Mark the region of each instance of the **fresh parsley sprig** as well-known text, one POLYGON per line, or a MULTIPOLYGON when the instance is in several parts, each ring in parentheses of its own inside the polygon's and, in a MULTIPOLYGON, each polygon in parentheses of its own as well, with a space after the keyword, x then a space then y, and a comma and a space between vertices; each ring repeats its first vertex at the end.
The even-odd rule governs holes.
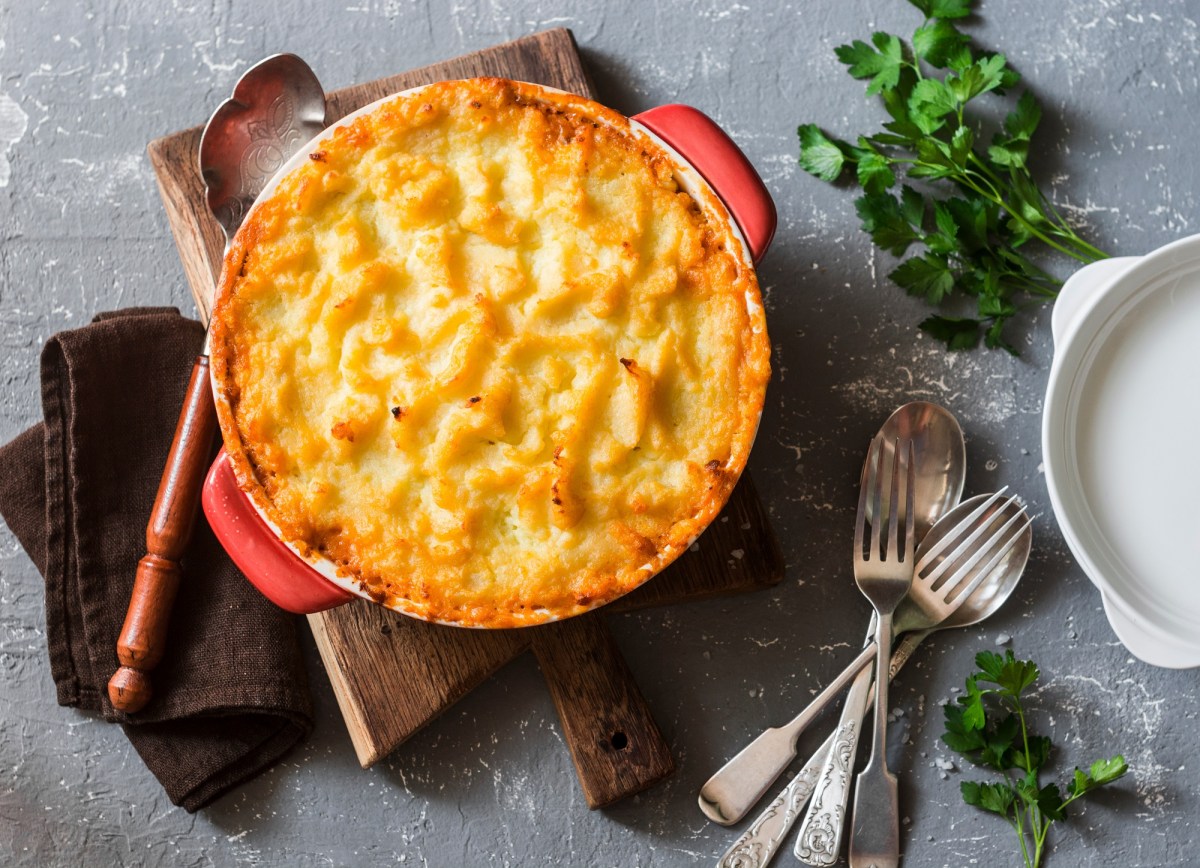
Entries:
POLYGON ((1029 301, 1053 301, 1062 283, 1026 256, 1026 244, 1038 243, 1085 264, 1108 256, 1080 237, 1035 183, 1026 163, 1042 111, 1031 91, 1023 92, 986 148, 981 145, 982 125, 967 113, 968 106, 985 94, 1003 95, 1021 80, 1002 54, 977 51, 953 22, 971 15, 972 0, 908 0, 926 16, 908 43, 886 32, 836 48, 837 56, 854 78, 868 80, 867 95, 879 94, 890 119, 876 135, 859 136, 854 144, 830 137, 813 123, 799 126, 800 166, 827 182, 851 172, 864 193, 854 203, 863 228, 879 247, 900 258, 916 245, 919 251, 892 271, 889 277, 908 292, 936 305, 957 292, 975 299, 977 317, 929 316, 919 326, 952 349, 969 349, 980 343, 1017 352, 1004 337, 1005 324, 1029 301), (902 184, 898 195, 893 191, 902 175, 923 185, 902 184), (932 189, 948 194, 935 199, 932 189))
POLYGON ((1017 833, 1025 867, 1036 868, 1041 864, 1048 830, 1053 822, 1066 819, 1066 808, 1086 794, 1123 776, 1128 768, 1121 755, 1094 762, 1086 772, 1076 768, 1064 794, 1057 784, 1040 785, 1039 775, 1049 759, 1052 747, 1049 737, 1031 734, 1022 697, 1034 684, 1041 673, 1033 661, 1017 660, 1010 649, 1004 657, 986 650, 974 658, 978 670, 966 679, 966 694, 944 708, 946 730, 942 737, 946 745, 978 766, 995 770, 1003 774, 1001 782, 962 782, 961 789, 964 802, 1004 817, 1017 833))

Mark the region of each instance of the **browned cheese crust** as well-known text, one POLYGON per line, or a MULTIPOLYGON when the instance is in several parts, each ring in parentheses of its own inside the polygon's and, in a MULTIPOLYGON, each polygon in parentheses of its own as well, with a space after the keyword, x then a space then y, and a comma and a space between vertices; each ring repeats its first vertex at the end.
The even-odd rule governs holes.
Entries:
POLYGON ((446 82, 395 99, 335 131, 253 211, 228 252, 214 310, 212 356, 221 428, 239 482, 288 540, 313 557, 324 555, 378 600, 410 614, 467 626, 516 627, 579 613, 626 593, 671 562, 716 517, 746 463, 769 379, 769 345, 758 285, 721 208, 679 190, 670 158, 623 118, 587 100, 503 79, 446 82))

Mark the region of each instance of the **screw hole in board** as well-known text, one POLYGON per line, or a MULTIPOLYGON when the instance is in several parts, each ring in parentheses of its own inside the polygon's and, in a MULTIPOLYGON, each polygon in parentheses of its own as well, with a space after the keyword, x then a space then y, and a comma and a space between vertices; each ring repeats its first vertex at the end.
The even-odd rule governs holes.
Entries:
POLYGON ((618 731, 613 734, 610 739, 610 743, 613 748, 617 750, 625 750, 628 746, 628 738, 624 732, 618 731))

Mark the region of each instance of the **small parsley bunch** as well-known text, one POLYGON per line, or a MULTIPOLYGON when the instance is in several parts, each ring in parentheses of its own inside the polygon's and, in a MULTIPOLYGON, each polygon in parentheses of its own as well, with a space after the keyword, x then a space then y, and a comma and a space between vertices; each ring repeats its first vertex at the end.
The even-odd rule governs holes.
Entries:
POLYGON ((867 95, 879 94, 890 119, 876 135, 859 136, 854 144, 828 136, 814 123, 798 127, 801 167, 826 182, 851 173, 864 193, 854 203, 863 228, 879 247, 900 258, 915 246, 919 250, 889 274, 900 287, 936 306, 955 293, 974 298, 977 317, 929 316, 919 327, 952 349, 969 349, 980 343, 1017 352, 1004 337, 1004 326, 1028 301, 1053 301, 1062 283, 1028 258, 1026 244, 1039 244, 1086 264, 1108 256, 1081 238, 1037 186, 1027 165, 1031 141, 1042 115, 1037 100, 1028 90, 1022 93, 989 145, 982 144, 983 126, 966 110, 984 94, 1004 95, 1021 81, 1002 54, 977 51, 953 22, 971 15, 972 0, 909 0, 926 18, 908 43, 886 32, 835 49, 853 78, 868 80, 867 95), (906 183, 894 192, 901 174, 948 195, 938 199, 906 183))
POLYGON ((1042 786, 1038 778, 1051 753, 1050 738, 1029 733, 1022 695, 1033 686, 1041 673, 1033 661, 1017 660, 1010 649, 1004 657, 988 651, 976 655, 975 662, 979 670, 966 679, 966 694, 944 708, 946 730, 942 738, 945 744, 977 766, 996 770, 1004 776, 1000 782, 962 782, 961 791, 965 803, 1004 817, 1018 834, 1025 867, 1036 868, 1041 864, 1048 830, 1053 822, 1066 819, 1066 807, 1086 794, 1125 775, 1128 765, 1121 755, 1095 761, 1086 772, 1077 768, 1064 793, 1055 782, 1042 786))

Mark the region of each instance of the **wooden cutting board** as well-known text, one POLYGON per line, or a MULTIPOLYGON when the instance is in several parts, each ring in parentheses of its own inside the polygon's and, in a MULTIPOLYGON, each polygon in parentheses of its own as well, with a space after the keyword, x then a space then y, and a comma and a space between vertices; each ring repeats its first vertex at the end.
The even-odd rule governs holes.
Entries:
MULTIPOLYGON (((598 808, 645 789, 674 771, 670 751, 605 624, 606 615, 771 586, 780 580, 784 569, 779 546, 747 473, 734 491, 729 504, 692 551, 634 593, 599 611, 543 627, 495 631, 459 629, 418 622, 362 600, 308 618, 359 759, 365 768, 378 761, 514 657, 532 648, 547 679, 588 805, 598 808)), ((327 119, 331 122, 368 103, 401 90, 437 80, 492 75, 542 83, 587 96, 594 92, 569 30, 555 29, 434 65, 329 93, 327 119)), ((202 319, 207 323, 215 280, 220 270, 225 237, 207 207, 196 158, 201 130, 200 126, 151 141, 148 150, 175 240, 202 319)))

